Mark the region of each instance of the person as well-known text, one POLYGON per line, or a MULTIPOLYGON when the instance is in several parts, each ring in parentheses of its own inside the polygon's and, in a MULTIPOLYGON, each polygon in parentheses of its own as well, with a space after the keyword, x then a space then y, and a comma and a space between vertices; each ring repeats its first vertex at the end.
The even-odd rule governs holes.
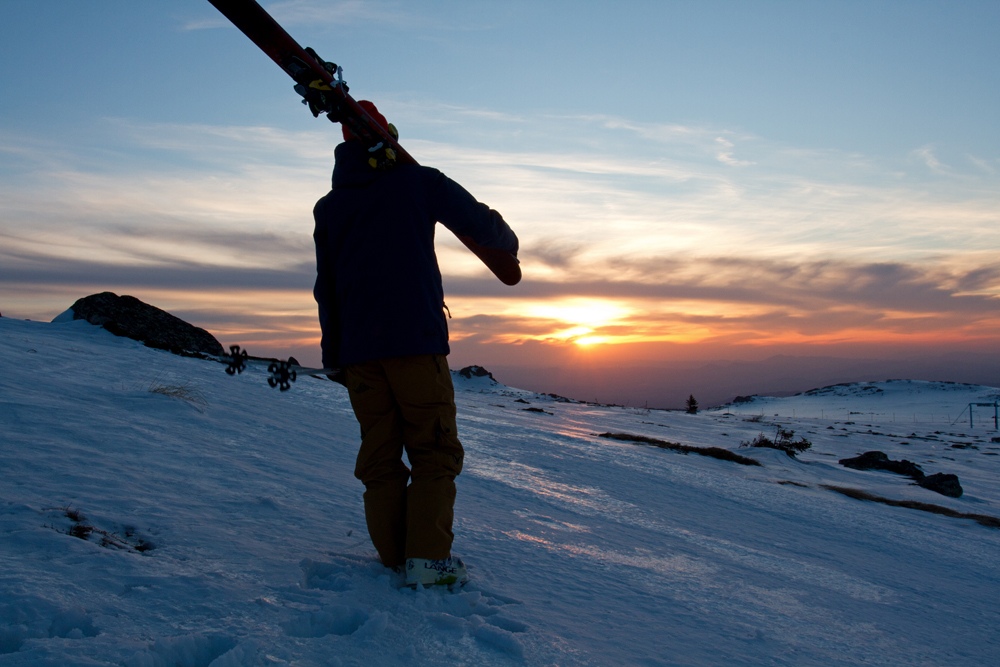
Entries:
MULTIPOLYGON (((396 569, 405 568, 407 586, 464 583, 469 578, 462 559, 452 556, 455 479, 462 469, 464 453, 457 431, 453 383, 446 359, 450 352, 442 280, 434 248, 435 223, 439 222, 455 233, 468 236, 481 245, 517 254, 518 239, 503 218, 435 168, 402 163, 386 171, 375 171, 363 143, 344 126, 344 142, 336 146, 332 190, 314 206, 317 276, 314 292, 319 311, 324 368, 339 367, 362 435, 354 474, 365 485, 364 504, 368 532, 384 566, 396 569), (405 448, 409 467, 401 459, 405 448)), ((358 102, 384 128, 396 133, 371 101, 358 102)))

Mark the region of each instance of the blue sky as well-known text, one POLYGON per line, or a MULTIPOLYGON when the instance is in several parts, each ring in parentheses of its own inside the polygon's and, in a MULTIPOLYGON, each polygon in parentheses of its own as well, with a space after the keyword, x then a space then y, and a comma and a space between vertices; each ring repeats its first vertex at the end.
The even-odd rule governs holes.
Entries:
MULTIPOLYGON (((676 358, 761 358, 774 353, 884 355, 903 349, 997 349, 1000 223, 1000 4, 993 2, 503 2, 293 2, 264 4, 298 41, 341 64, 355 97, 372 99, 401 130, 401 141, 420 162, 439 167, 503 214, 521 237, 526 280, 513 291, 496 284, 454 240, 441 233, 438 248, 450 301, 456 364, 500 359, 509 364, 663 362, 676 358)), ((104 289, 133 294, 208 328, 223 341, 318 362, 312 281, 311 206, 326 191, 339 130, 300 106, 285 75, 206 1, 2 3, 0 14, 0 313, 48 319, 83 295, 104 289)))
MULTIPOLYGON (((997 135, 984 130, 994 123, 998 103, 996 34, 1000 15, 996 2, 525 2, 438 2, 392 3, 292 1, 267 5, 301 43, 314 45, 326 58, 343 63, 357 93, 429 100, 514 114, 604 114, 650 123, 711 124, 795 145, 893 156, 933 143, 949 151, 998 153, 997 135)), ((284 75, 265 60, 207 2, 87 2, 4 3, 2 34, 5 127, 47 132, 66 125, 67 110, 81 121, 110 115, 176 123, 287 124, 291 115, 307 125, 311 118, 288 112, 284 75), (51 90, 38 80, 47 75, 61 83, 51 90)))

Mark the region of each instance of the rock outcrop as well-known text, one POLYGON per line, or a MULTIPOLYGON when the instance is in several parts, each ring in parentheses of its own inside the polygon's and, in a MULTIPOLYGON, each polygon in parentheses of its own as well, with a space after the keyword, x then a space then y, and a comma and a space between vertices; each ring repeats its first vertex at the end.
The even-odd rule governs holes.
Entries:
POLYGON ((458 373, 463 377, 469 379, 476 377, 489 377, 490 380, 496 381, 492 374, 483 367, 476 365, 472 365, 462 368, 458 373))
POLYGON ((957 498, 962 496, 963 490, 956 474, 936 473, 916 480, 916 484, 927 489, 949 497, 957 498))
POLYGON ((923 478, 925 474, 918 465, 906 460, 898 461, 890 460, 886 454, 880 451, 869 451, 857 457, 839 460, 840 464, 856 470, 883 470, 910 477, 914 479, 923 478))
POLYGON ((919 486, 946 496, 957 498, 962 496, 963 490, 957 476, 953 474, 939 473, 927 476, 918 465, 907 460, 897 461, 889 459, 887 455, 880 451, 868 451, 857 457, 839 460, 840 464, 853 469, 862 470, 882 470, 910 477, 919 486))
POLYGON ((70 307, 74 320, 84 319, 90 323, 104 328, 114 334, 140 341, 149 347, 168 350, 176 353, 191 352, 218 356, 224 354, 224 349, 217 339, 205 330, 194 326, 167 312, 143 302, 132 296, 119 296, 111 292, 103 292, 79 299, 70 307))

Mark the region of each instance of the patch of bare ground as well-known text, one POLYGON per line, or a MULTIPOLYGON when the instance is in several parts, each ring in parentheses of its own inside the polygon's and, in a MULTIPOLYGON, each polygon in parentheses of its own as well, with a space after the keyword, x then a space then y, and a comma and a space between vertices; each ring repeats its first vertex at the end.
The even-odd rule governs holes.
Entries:
POLYGON ((1000 518, 986 515, 959 512, 946 507, 917 501, 903 500, 894 500, 875 495, 859 489, 829 485, 820 485, 821 487, 855 499, 875 502, 891 506, 909 508, 956 518, 972 519, 981 525, 994 528, 1000 528, 1000 518))
POLYGON ((692 453, 737 463, 744 465, 761 466, 762 464, 751 458, 739 455, 727 449, 716 447, 696 447, 643 436, 624 433, 608 433, 596 434, 601 437, 645 445, 649 445, 686 454, 692 453))
POLYGON ((53 525, 48 527, 85 541, 96 541, 102 548, 111 548, 130 551, 144 554, 156 548, 154 544, 137 535, 137 529, 131 526, 123 526, 115 531, 109 531, 98 528, 91 524, 88 519, 80 510, 69 507, 46 508, 46 511, 58 511, 73 524, 63 531, 53 525))

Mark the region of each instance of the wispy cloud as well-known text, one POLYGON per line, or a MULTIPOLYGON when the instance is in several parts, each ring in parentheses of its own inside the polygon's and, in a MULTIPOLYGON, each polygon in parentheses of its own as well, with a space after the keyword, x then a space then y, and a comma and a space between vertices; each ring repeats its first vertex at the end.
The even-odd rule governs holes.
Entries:
MULTIPOLYGON (((606 117, 519 117, 482 110, 388 101, 383 106, 404 129, 404 145, 423 162, 441 168, 502 213, 520 235, 525 282, 513 289, 500 285, 448 234, 439 234, 438 246, 456 337, 471 345, 488 342, 561 345, 588 338, 633 345, 720 341, 730 344, 824 343, 914 337, 930 340, 973 340, 996 335, 1000 269, 991 252, 1000 242, 1000 194, 995 174, 974 165, 968 174, 942 166, 937 178, 909 177, 905 155, 899 164, 882 165, 864 156, 770 145, 766 140, 719 128, 642 124, 606 117), (442 123, 456 126, 455 142, 429 138, 442 123), (589 308, 603 317, 580 317, 589 308)), ((273 128, 148 124, 111 118, 113 142, 94 152, 53 146, 38 138, 0 135, 0 166, 11 176, 0 183, 0 293, 8 304, 35 293, 39 306, 27 316, 58 313, 88 288, 138 292, 159 299, 238 339, 243 333, 269 345, 314 344, 317 335, 312 302, 312 204, 327 191, 336 135, 326 126, 314 132, 285 132, 273 128), (260 327, 248 326, 247 310, 259 314, 260 327)))
POLYGON ((739 160, 733 157, 735 144, 722 137, 717 137, 715 140, 719 148, 717 155, 718 162, 732 166, 748 166, 753 164, 753 162, 743 160, 739 160))
POLYGON ((482 279, 448 279, 456 331, 475 342, 586 342, 597 338, 606 343, 675 342, 690 343, 726 340, 729 344, 862 343, 894 339, 902 341, 951 341, 995 339, 1000 317, 1000 264, 961 268, 947 264, 864 263, 840 261, 794 262, 763 259, 703 258, 667 258, 658 262, 636 263, 625 257, 612 261, 616 280, 591 267, 572 278, 537 280, 510 294, 482 279))
POLYGON ((225 17, 214 17, 191 20, 185 23, 183 27, 184 30, 201 30, 222 28, 233 25, 225 17))
POLYGON ((997 174, 997 166, 1000 166, 1000 161, 997 161, 996 165, 992 164, 988 161, 972 155, 965 156, 975 165, 980 169, 993 177, 997 174))
POLYGON ((935 155, 932 147, 925 146, 913 151, 913 155, 927 166, 928 169, 939 174, 947 174, 951 173, 951 169, 941 163, 935 155))

